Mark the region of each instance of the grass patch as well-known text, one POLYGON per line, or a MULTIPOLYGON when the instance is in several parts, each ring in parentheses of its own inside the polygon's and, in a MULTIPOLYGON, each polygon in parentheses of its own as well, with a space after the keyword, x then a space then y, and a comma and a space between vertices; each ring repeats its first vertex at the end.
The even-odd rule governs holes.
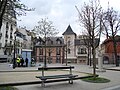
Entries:
POLYGON ((0 86, 0 90, 19 90, 17 88, 10 86, 0 86))
POLYGON ((100 77, 92 78, 94 77, 89 77, 87 78, 83 78, 82 80, 87 82, 96 83, 106 83, 110 82, 110 80, 100 77))

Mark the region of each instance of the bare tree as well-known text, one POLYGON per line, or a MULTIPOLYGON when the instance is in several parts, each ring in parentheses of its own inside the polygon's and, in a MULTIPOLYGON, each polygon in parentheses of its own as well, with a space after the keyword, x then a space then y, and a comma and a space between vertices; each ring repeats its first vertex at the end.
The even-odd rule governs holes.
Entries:
POLYGON ((19 15, 24 15, 27 13, 24 11, 32 11, 35 9, 33 8, 29 9, 31 8, 29 8, 25 5, 20 2, 20 0, 0 0, 0 29, 1 29, 3 17, 4 17, 5 13, 9 15, 13 14, 12 18, 13 17, 16 18, 16 15, 21 16, 19 15))
POLYGON ((49 47, 47 51, 48 55, 48 63, 51 63, 51 55, 54 51, 54 49, 50 47, 49 47))
POLYGON ((0 28, 1 30, 3 16, 4 15, 7 4, 8 0, 0 0, 0 28))
POLYGON ((90 41, 89 36, 84 35, 84 34, 83 32, 84 37, 83 35, 83 39, 82 39, 84 42, 85 47, 86 45, 87 51, 88 52, 87 54, 88 56, 87 58, 88 62, 87 60, 87 65, 90 65, 91 67, 91 53, 92 55, 91 50, 90 41))
POLYGON ((48 18, 44 18, 46 19, 40 19, 42 20, 38 22, 38 26, 35 26, 34 32, 39 36, 43 37, 45 42, 45 54, 44 67, 48 66, 46 64, 46 38, 48 37, 55 36, 57 33, 58 35, 58 33, 52 24, 53 24, 52 21, 49 21, 48 18))
POLYGON ((47 47, 46 53, 48 53, 47 60, 48 58, 48 63, 51 63, 52 62, 51 59, 52 61, 51 54, 55 52, 54 48, 52 47, 53 43, 53 40, 52 42, 50 37, 48 37, 46 41, 47 45, 46 49, 47 47))
POLYGON ((91 1, 89 2, 91 3, 86 4, 85 2, 83 7, 80 12, 77 7, 75 8, 78 10, 79 14, 79 20, 81 24, 82 24, 86 31, 86 35, 88 36, 90 41, 90 45, 92 49, 93 61, 93 74, 95 79, 96 75, 96 48, 98 47, 100 40, 101 33, 102 29, 102 22, 101 24, 102 18, 102 9, 100 5, 100 2, 96 0, 94 1, 95 0, 91 1), (97 39, 99 40, 96 40, 97 39))
POLYGON ((107 37, 108 38, 112 40, 113 42, 114 53, 116 66, 119 66, 119 62, 117 58, 116 42, 115 37, 117 34, 117 33, 120 29, 120 16, 117 11, 116 12, 113 8, 109 8, 108 6, 107 12, 106 10, 105 15, 103 23, 105 30, 105 34, 107 37))

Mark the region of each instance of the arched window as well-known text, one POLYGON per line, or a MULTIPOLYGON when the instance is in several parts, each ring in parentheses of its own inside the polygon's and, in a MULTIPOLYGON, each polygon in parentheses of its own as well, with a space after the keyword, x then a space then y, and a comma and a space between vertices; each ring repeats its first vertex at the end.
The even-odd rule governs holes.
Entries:
POLYGON ((47 44, 52 45, 53 43, 54 42, 50 39, 48 39, 47 44))
POLYGON ((103 56, 103 64, 108 64, 109 62, 109 57, 107 56, 103 56))
POLYGON ((81 48, 81 54, 86 54, 87 52, 86 53, 86 48, 81 48))
POLYGON ((78 52, 76 53, 81 54, 87 54, 86 49, 87 48, 84 48, 78 47, 78 52))

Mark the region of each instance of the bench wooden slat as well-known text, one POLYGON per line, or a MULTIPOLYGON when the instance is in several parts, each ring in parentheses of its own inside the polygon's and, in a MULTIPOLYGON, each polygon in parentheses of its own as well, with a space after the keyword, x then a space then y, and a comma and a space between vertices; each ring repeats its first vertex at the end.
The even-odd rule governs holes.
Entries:
MULTIPOLYGON (((57 77, 62 76, 67 76, 71 74, 65 74, 63 75, 55 75, 45 76, 44 77, 56 77, 59 76, 57 77)), ((42 77, 43 77, 43 76, 35 76, 39 78, 42 77)))
POLYGON ((45 70, 52 69, 50 70, 55 69, 74 69, 74 66, 65 66, 61 67, 41 67, 37 69, 39 70, 43 70, 44 69, 45 70))
POLYGON ((42 80, 52 79, 61 78, 74 78, 78 76, 78 75, 64 74, 66 75, 58 75, 46 76, 36 76, 36 78, 38 78, 42 80))

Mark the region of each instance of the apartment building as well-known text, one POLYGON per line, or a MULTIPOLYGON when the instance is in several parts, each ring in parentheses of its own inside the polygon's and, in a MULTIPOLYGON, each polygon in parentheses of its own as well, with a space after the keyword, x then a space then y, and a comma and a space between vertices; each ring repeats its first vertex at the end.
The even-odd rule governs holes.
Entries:
POLYGON ((45 47, 46 49, 46 62, 49 63, 65 63, 64 58, 65 50, 64 49, 65 47, 64 42, 62 37, 47 37, 46 42, 46 47, 45 44, 44 38, 39 37, 37 40, 37 42, 35 46, 36 54, 36 62, 44 62, 45 58, 45 47))
MULTIPOLYGON (((6 12, 8 13, 5 13, 3 19, 2 26, 0 30, 0 60, 4 61, 5 60, 6 61, 8 56, 11 56, 12 55, 12 51, 15 37, 14 38, 14 33, 16 30, 17 24, 16 19, 15 12, 10 10, 8 12, 6 8, 6 12)), ((11 7, 6 7, 9 8, 13 8, 11 7)))

